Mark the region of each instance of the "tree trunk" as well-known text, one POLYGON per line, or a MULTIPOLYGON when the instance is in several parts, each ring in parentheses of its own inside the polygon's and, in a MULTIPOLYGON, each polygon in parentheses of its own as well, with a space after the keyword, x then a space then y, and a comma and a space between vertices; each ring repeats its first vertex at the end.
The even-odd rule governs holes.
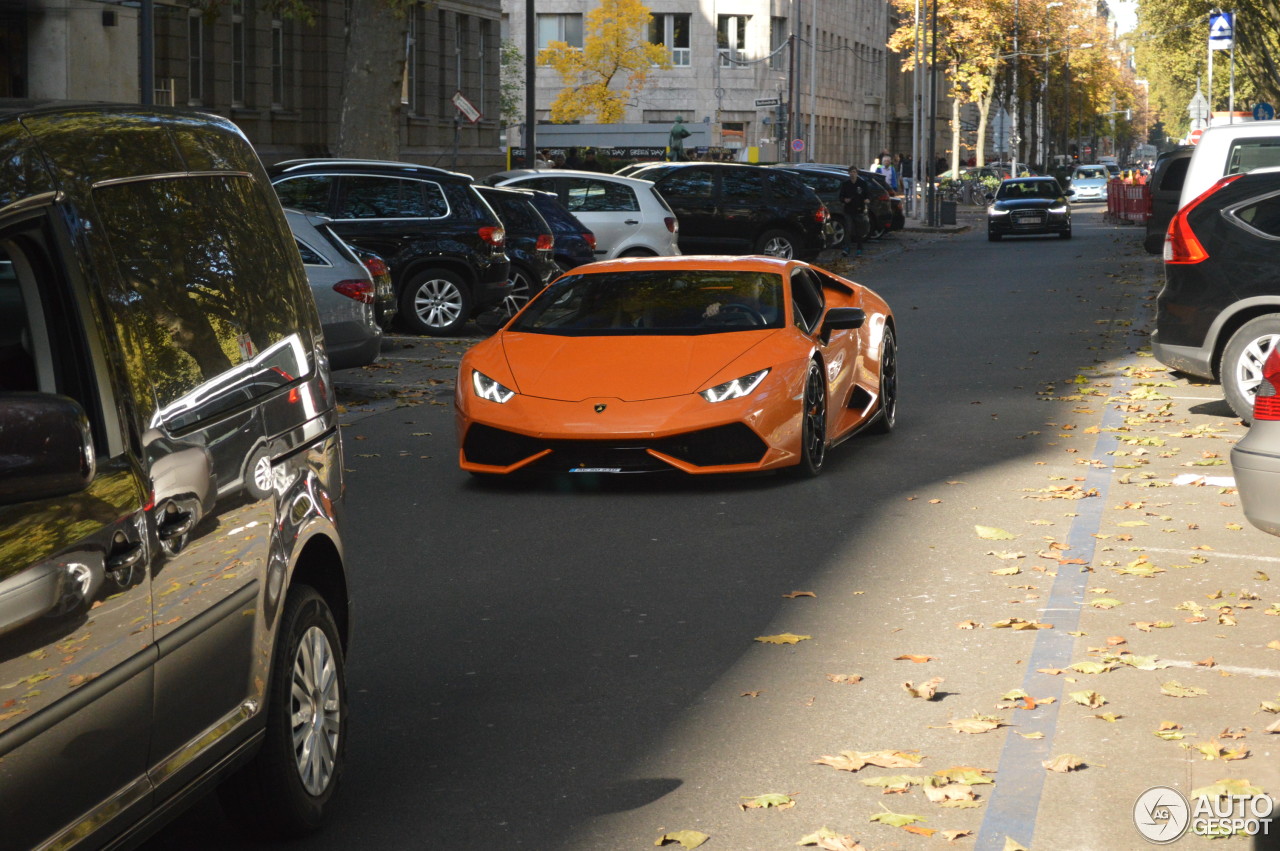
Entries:
POLYGON ((405 46, 408 21, 400 6, 383 0, 352 0, 338 133, 333 153, 339 157, 353 157, 394 161, 399 159, 401 98, 405 61, 405 46))
POLYGON ((976 157, 976 165, 981 166, 985 165, 985 154, 986 134, 989 118, 991 105, 993 100, 994 87, 992 87, 978 100, 979 116, 976 141, 977 150, 976 157))

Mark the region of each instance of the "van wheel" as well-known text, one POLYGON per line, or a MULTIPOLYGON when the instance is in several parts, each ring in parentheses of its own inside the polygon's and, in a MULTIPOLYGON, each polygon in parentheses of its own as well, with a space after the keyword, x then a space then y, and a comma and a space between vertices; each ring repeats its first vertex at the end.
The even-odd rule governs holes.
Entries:
POLYGON ((786 259, 792 259, 796 254, 796 246, 794 236, 785 230, 771 229, 764 232, 756 242, 756 253, 774 256, 786 259))
POLYGON ((1219 367, 1219 373, 1224 395, 1233 412, 1248 424, 1252 419, 1254 398, 1262 378, 1262 366, 1280 337, 1280 314, 1267 314, 1248 321, 1233 334, 1225 347, 1219 367))
POLYGON ((219 788, 221 800, 235 820, 255 834, 276 838, 298 837, 319 828, 344 766, 347 709, 343 652, 335 622, 326 601, 313 589, 304 585, 293 588, 287 596, 281 618, 265 701, 266 729, 261 749, 250 762, 219 788))
POLYGON ((472 297, 470 289, 456 274, 442 270, 430 270, 415 276, 405 284, 401 294, 401 313, 408 328, 417 333, 435 336, 449 336, 459 334, 471 317, 472 309, 472 297))

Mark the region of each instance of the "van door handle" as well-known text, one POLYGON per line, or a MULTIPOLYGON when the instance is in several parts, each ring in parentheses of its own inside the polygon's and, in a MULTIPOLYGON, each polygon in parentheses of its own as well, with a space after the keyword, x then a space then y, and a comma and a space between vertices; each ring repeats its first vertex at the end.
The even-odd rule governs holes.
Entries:
POLYGON ((632 220, 624 220, 624 224, 629 225, 636 225, 640 223, 639 220, 630 219, 632 220))

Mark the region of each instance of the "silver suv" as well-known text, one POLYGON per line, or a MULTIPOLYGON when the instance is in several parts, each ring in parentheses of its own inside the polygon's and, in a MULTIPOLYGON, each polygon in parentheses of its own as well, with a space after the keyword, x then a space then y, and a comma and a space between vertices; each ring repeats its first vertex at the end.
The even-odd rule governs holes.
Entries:
POLYGON ((133 843, 214 782, 237 819, 267 835, 297 835, 318 827, 341 776, 347 726, 344 659, 348 636, 347 580, 338 530, 343 467, 325 343, 298 251, 261 163, 232 122, 193 113, 104 106, 59 107, 0 101, 0 792, 3 848, 82 847, 133 843))

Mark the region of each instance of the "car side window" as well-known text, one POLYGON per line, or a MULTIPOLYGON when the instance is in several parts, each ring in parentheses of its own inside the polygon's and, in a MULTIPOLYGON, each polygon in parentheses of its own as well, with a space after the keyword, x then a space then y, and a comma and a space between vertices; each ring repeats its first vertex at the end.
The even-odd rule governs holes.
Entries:
POLYGON ((433 182, 369 176, 347 176, 344 181, 336 218, 347 219, 439 218, 448 215, 448 205, 441 187, 433 182))
POLYGON ((1192 157, 1186 156, 1174 159, 1169 165, 1162 176, 1158 189, 1162 191, 1172 191, 1181 192, 1192 157))
POLYGON ((741 167, 726 169, 723 174, 723 196, 727 199, 762 199, 766 192, 765 176, 762 171, 754 168, 741 167))
POLYGON ((292 279, 296 292, 306 292, 298 257, 290 254, 287 227, 261 195, 262 187, 250 177, 197 175, 140 180, 100 186, 93 191, 119 275, 118 286, 112 286, 109 299, 112 320, 126 350, 140 353, 125 364, 144 420, 181 430, 309 374, 306 348, 294 329, 307 326, 307 317, 298 314, 298 304, 278 297, 282 287, 292 279), (263 280, 280 282, 281 287, 260 287, 263 280), (262 233, 279 233, 281 238, 264 240, 262 233))
POLYGON ((632 188, 623 184, 597 180, 585 180, 589 196, 592 200, 592 206, 585 208, 593 211, 628 212, 639 210, 639 203, 632 188))
POLYGON ((17 278, 13 263, 5 249, 0 244, 0 392, 36 392, 41 389, 38 381, 29 310, 17 278))
POLYGON ((1231 211, 1231 215, 1247 225, 1254 230, 1269 237, 1280 238, 1280 195, 1273 195, 1265 198, 1258 199, 1231 211))
POLYGON ((327 261, 317 252, 295 236, 295 241, 304 265, 317 266, 330 266, 331 264, 327 261))
POLYGON ((1280 138, 1255 138, 1240 140, 1232 144, 1228 154, 1228 162, 1224 175, 1247 173, 1255 169, 1280 165, 1280 138))
POLYGON ((799 268, 792 271, 791 288, 794 317, 796 326, 806 333, 811 333, 815 330, 823 312, 824 300, 820 286, 808 270, 799 268))
POLYGON ((284 178, 274 185, 276 193, 284 207, 301 210, 328 213, 330 206, 330 197, 335 178, 328 176, 304 176, 284 178))
POLYGON ((698 198, 711 198, 714 194, 714 176, 708 169, 694 168, 682 168, 676 169, 660 181, 659 190, 667 197, 698 198))
POLYGON ((519 188, 530 189, 534 189, 553 193, 557 193, 560 181, 556 178, 540 177, 527 180, 523 180, 518 183, 519 188))
POLYGON ((763 174, 764 181, 768 189, 775 198, 782 198, 792 195, 800 191, 797 182, 806 184, 816 192, 821 191, 837 191, 841 181, 829 182, 829 178, 825 175, 818 174, 812 182, 806 181, 802 178, 793 181, 790 175, 775 171, 768 171, 763 174))

